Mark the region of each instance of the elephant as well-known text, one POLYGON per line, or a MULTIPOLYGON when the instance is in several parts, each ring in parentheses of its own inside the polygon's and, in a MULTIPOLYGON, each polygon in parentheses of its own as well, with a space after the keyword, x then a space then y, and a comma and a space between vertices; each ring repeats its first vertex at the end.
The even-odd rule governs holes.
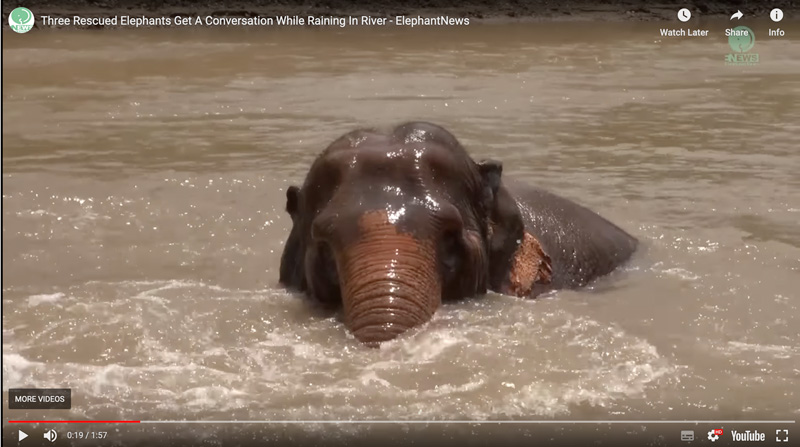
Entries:
POLYGON ((638 240, 619 227, 592 211, 572 201, 515 178, 504 178, 496 195, 489 221, 490 290, 503 294, 524 297, 535 297, 551 290, 580 288, 597 278, 607 275, 629 259, 638 247, 638 240))
POLYGON ((303 293, 325 307, 343 310, 344 324, 357 340, 369 346, 377 346, 429 321, 442 303, 486 294, 488 290, 523 297, 534 297, 548 290, 580 287, 609 272, 627 260, 636 248, 636 239, 593 212, 566 199, 515 180, 503 178, 501 161, 493 160, 474 161, 452 133, 434 123, 410 121, 388 130, 356 129, 336 139, 313 162, 301 187, 293 185, 286 189, 286 209, 293 223, 280 260, 280 284, 303 293))

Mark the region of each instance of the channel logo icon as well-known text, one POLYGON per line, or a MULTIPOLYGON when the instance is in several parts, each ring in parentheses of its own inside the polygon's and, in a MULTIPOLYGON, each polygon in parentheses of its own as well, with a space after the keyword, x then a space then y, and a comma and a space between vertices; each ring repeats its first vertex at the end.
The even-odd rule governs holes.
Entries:
POLYGON ((31 30, 34 24, 34 14, 29 9, 22 7, 18 7, 11 11, 8 18, 9 25, 12 30, 18 33, 26 33, 31 30))
POLYGON ((719 437, 723 435, 723 430, 721 429, 714 429, 708 432, 708 439, 713 442, 716 442, 719 438, 719 437))

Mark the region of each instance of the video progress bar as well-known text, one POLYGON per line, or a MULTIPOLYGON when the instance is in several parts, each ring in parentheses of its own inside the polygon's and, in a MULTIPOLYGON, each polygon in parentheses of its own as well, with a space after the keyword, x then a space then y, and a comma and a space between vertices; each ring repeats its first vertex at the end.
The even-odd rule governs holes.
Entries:
POLYGON ((355 424, 392 424, 396 425, 407 424, 423 425, 438 424, 467 424, 471 425, 482 424, 795 424, 796 420, 605 420, 601 421, 589 420, 489 420, 485 421, 473 420, 274 420, 252 421, 228 420, 120 420, 116 421, 104 420, 90 420, 56 421, 38 420, 34 421, 10 420, 9 423, 40 423, 44 424, 63 423, 102 423, 113 424, 130 423, 153 424, 271 424, 278 425, 301 424, 328 424, 332 425, 355 424))
POLYGON ((657 420, 614 420, 600 421, 578 420, 535 420, 531 421, 519 420, 499 420, 495 421, 459 420, 345 420, 338 421, 328 420, 285 420, 263 421, 150 421, 142 420, 141 423, 162 424, 196 423, 223 424, 345 424, 415 424, 419 425, 438 424, 558 424, 734 424, 793 424, 797 421, 766 420, 751 421, 699 420, 677 420, 673 421, 657 420))

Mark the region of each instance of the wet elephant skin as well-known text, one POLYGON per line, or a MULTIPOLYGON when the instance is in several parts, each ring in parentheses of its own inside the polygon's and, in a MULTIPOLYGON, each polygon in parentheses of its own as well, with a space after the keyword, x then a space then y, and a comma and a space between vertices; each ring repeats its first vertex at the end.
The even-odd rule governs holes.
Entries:
POLYGON ((502 178, 502 163, 492 160, 476 163, 452 134, 438 125, 422 122, 409 122, 387 131, 360 128, 333 141, 314 161, 302 186, 288 187, 286 209, 294 222, 281 259, 280 282, 290 288, 298 290, 325 306, 343 309, 344 323, 357 339, 373 347, 429 320, 442 302, 484 294, 488 289, 519 296, 535 296, 545 290, 583 286, 596 277, 604 275, 629 258, 636 246, 635 239, 597 214, 566 199, 514 180, 502 178))
POLYGON ((597 278, 608 274, 631 257, 638 245, 638 240, 616 225, 592 211, 570 200, 515 178, 505 177, 498 191, 492 216, 491 259, 491 289, 501 293, 534 297, 549 290, 581 288, 597 278), (515 259, 515 254, 519 253, 520 241, 534 239, 541 250, 542 264, 547 274, 522 294, 514 292, 514 280, 508 276, 515 264, 526 260, 515 259))
POLYGON ((486 293, 488 280, 487 217, 499 184, 501 165, 491 162, 477 165, 450 133, 435 124, 417 122, 404 124, 386 132, 375 130, 355 130, 334 141, 313 163, 302 186, 287 189, 287 209, 294 223, 282 255, 280 281, 285 285, 302 291, 323 304, 343 308, 345 325, 362 342, 374 344, 391 339, 410 328, 427 322, 442 302, 486 293))

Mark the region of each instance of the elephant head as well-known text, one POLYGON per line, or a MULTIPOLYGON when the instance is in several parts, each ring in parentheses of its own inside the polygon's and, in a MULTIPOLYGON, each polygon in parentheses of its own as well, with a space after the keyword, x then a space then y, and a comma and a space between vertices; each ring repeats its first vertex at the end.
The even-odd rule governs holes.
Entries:
POLYGON ((409 329, 429 321, 442 302, 485 293, 489 282, 489 219, 500 182, 502 164, 495 161, 474 162, 453 135, 439 126, 421 121, 401 125, 387 132, 359 130, 344 135, 328 146, 314 161, 301 188, 293 185, 287 189, 286 211, 291 215, 293 225, 281 259, 280 280, 282 284, 298 289, 322 303, 343 308, 344 323, 358 340, 372 346, 391 339, 409 329))

